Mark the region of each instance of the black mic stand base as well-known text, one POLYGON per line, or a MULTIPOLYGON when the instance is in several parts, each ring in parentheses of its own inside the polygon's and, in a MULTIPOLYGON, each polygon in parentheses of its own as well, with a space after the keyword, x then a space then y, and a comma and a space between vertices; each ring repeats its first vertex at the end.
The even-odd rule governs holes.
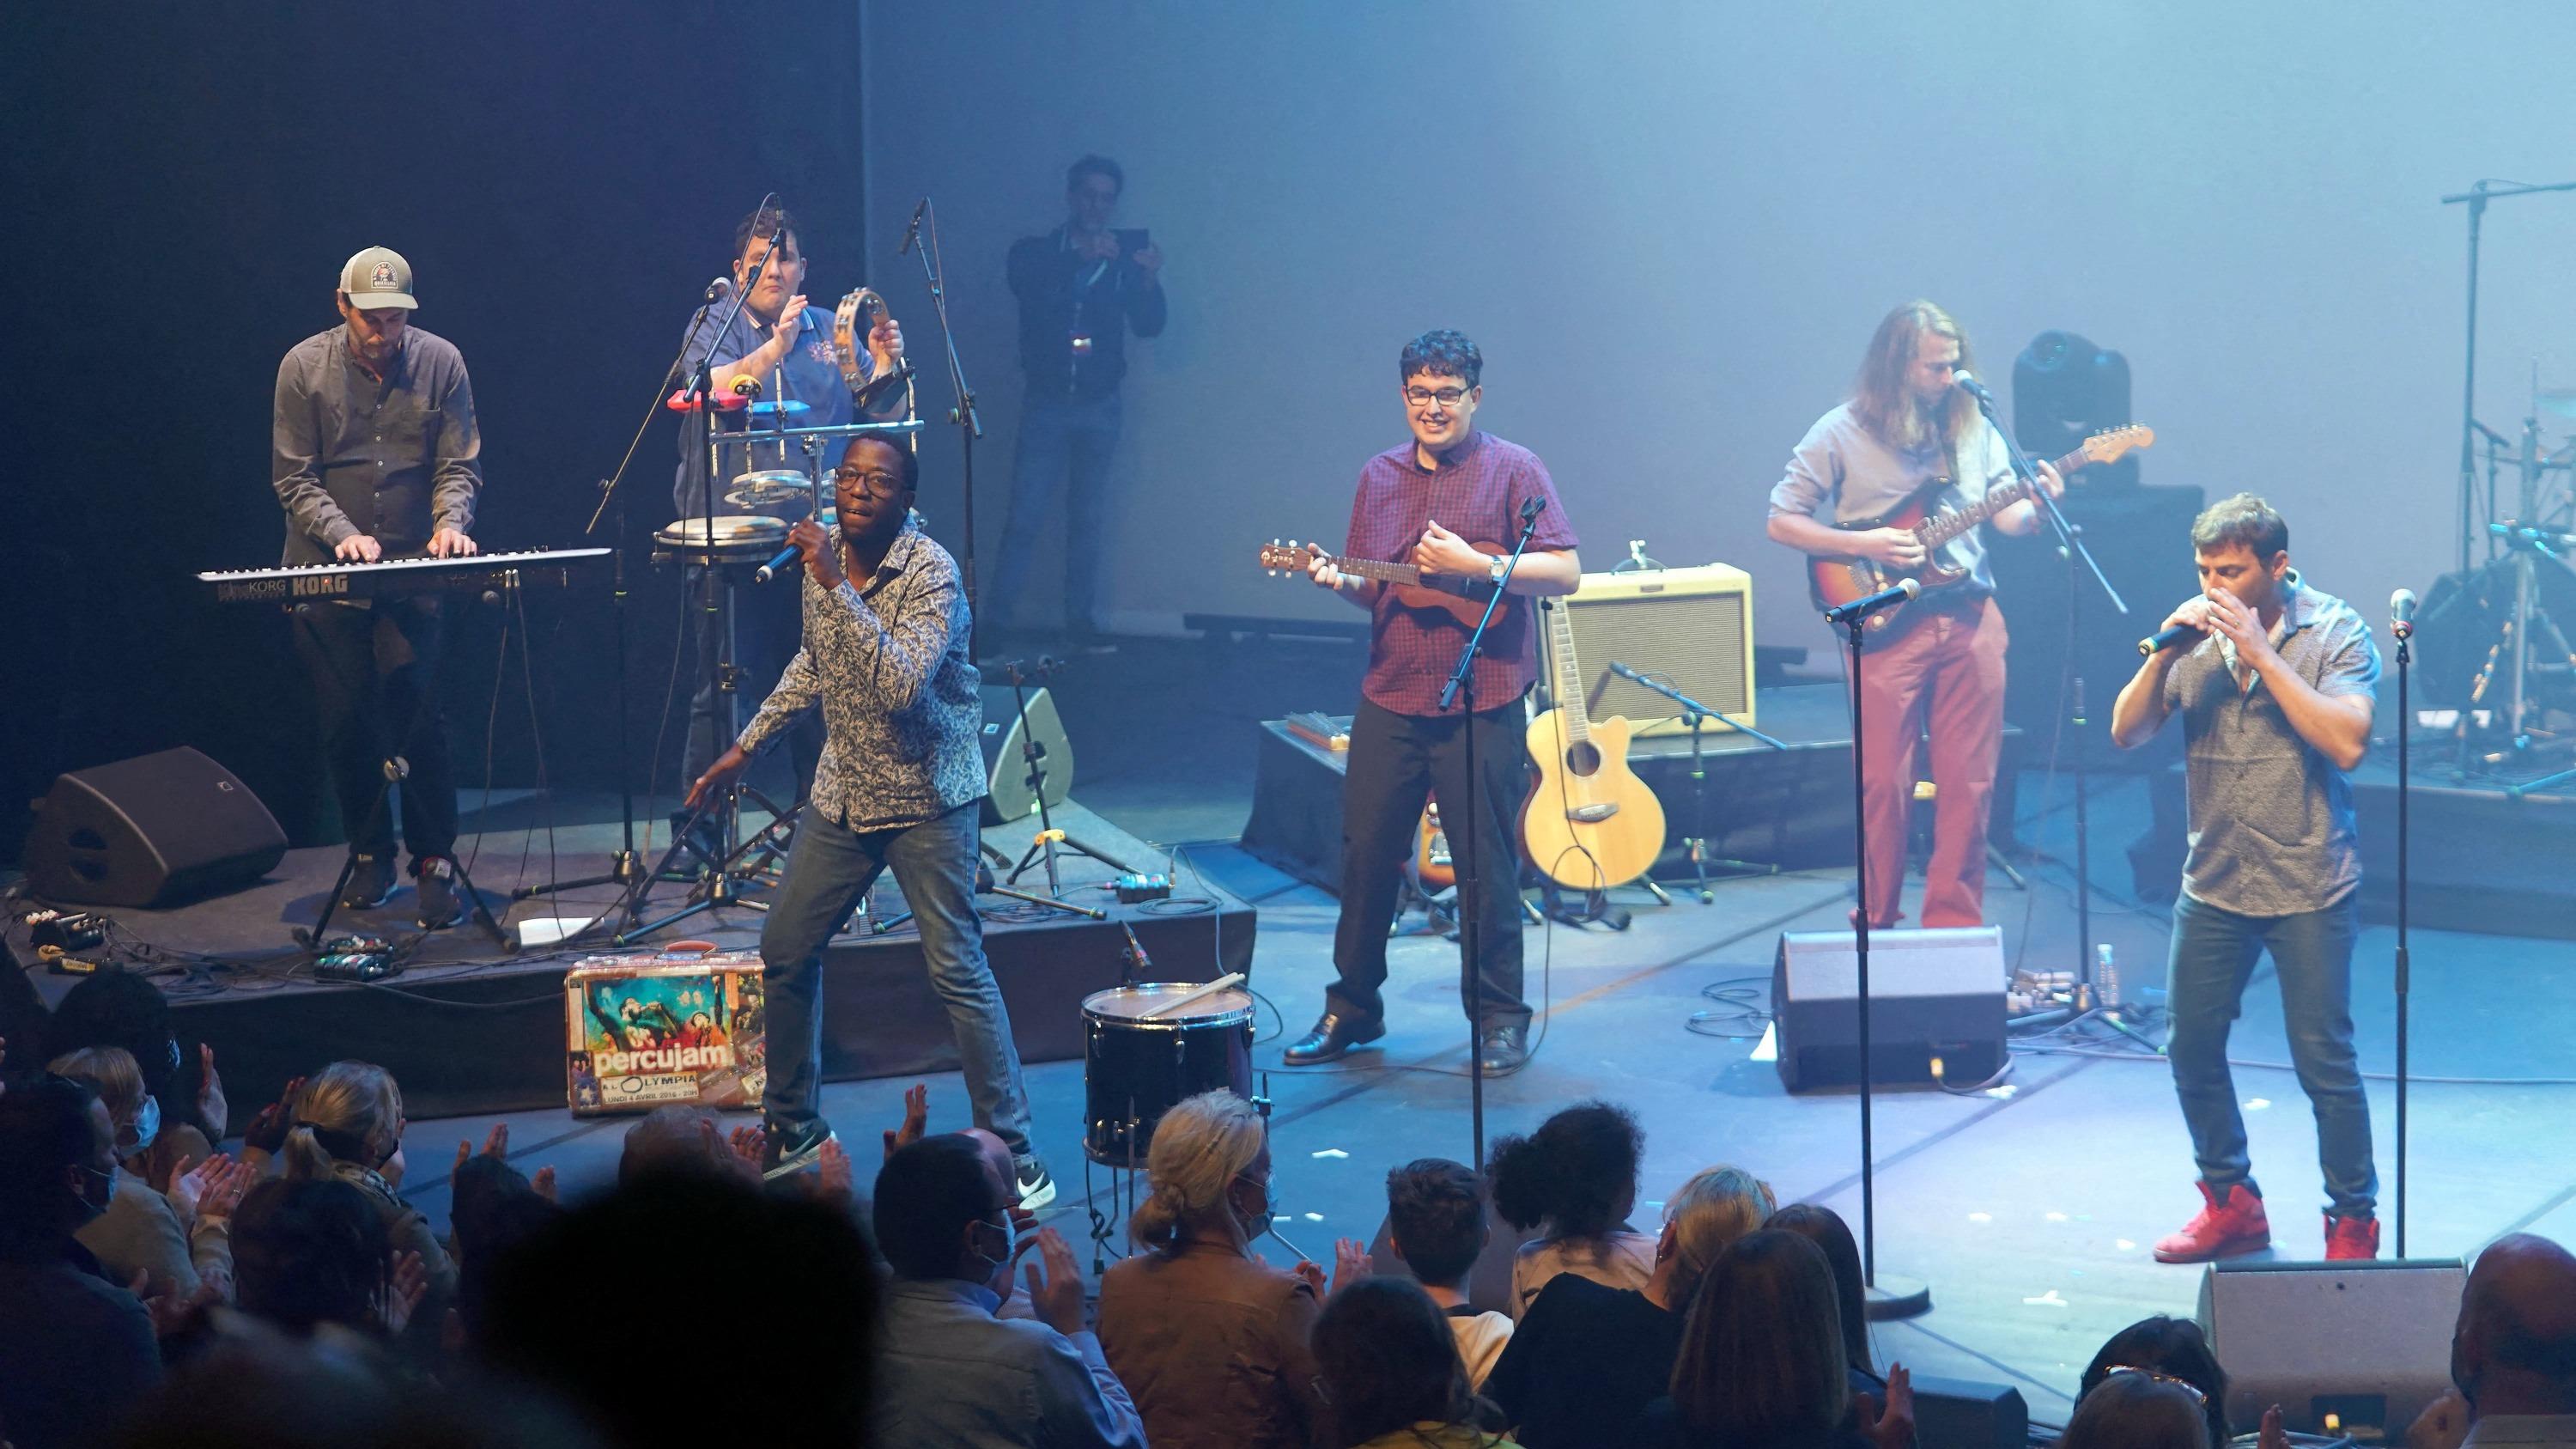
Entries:
POLYGON ((1864 1291, 1864 1317, 1871 1322, 1899 1321, 1919 1317, 1929 1312, 1933 1304, 1928 1284, 1892 1274, 1881 1274, 1864 1291))

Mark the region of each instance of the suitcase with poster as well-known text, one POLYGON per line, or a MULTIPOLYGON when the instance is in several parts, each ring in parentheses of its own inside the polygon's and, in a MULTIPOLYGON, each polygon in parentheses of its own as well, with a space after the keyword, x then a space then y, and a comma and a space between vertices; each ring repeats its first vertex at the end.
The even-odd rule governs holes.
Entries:
POLYGON ((668 1104, 695 1104, 724 1109, 756 1108, 766 1077, 761 961, 757 951, 719 951, 690 942, 660 951, 596 956, 579 961, 565 976, 569 1107, 577 1117, 643 1111, 668 1104))

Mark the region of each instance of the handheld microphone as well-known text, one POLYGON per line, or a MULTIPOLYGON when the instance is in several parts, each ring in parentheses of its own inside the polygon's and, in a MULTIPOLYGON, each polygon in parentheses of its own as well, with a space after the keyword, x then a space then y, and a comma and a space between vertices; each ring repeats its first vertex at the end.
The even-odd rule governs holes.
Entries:
POLYGON ((2389 605, 2391 620, 2391 631, 2394 637, 2401 640, 2411 637, 2413 630, 2412 620, 2418 604, 2417 595, 2410 589, 2400 588, 2392 594, 2389 605))
POLYGON ((898 252, 898 256, 908 255, 917 243, 924 213, 930 200, 925 196, 917 205, 911 217, 898 252))
POLYGON ((1918 579, 1907 578, 1886 589, 1824 611, 1824 618, 1829 624, 1840 625, 1864 618, 1881 610, 1913 599, 1921 593, 1922 585, 1918 579))
POLYGON ((704 301, 717 302, 732 292, 734 284, 729 276, 718 276, 709 283, 704 292, 704 301))
POLYGON ((1962 370, 1953 373, 1952 386, 1967 393, 1981 403, 1991 405, 1995 400, 1990 390, 1969 371, 1962 370))
POLYGON ((792 571, 792 566, 801 554, 801 550, 792 545, 783 549, 769 561, 755 571, 755 582, 765 584, 792 571))
POLYGON ((2206 636, 2206 630, 2187 625, 2174 625, 2140 640, 2138 644, 2139 653, 2143 656, 2152 656, 2168 648, 2196 642, 2206 636))

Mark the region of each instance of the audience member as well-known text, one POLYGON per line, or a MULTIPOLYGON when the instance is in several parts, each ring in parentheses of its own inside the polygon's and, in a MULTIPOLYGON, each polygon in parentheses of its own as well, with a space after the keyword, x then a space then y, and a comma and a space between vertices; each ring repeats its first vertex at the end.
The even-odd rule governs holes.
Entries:
POLYGON ((1036 1235, 1044 1270, 1033 1264, 1026 1275, 1038 1320, 1002 1320, 995 1313, 1013 1274, 1015 1233, 1010 1214, 1017 1197, 1006 1148, 999 1167, 976 1140, 955 1134, 921 1138, 888 1157, 876 1181, 873 1216, 879 1250, 893 1269, 882 1322, 884 1336, 871 1421, 872 1441, 888 1445, 1035 1446, 1144 1446, 1144 1423, 1084 1323, 1083 1283, 1070 1248, 1052 1228, 1036 1235))
POLYGON ((444 1323, 446 1349, 458 1352, 480 1327, 495 1264, 516 1246, 548 1228, 563 1213, 554 1197, 551 1169, 541 1169, 535 1182, 516 1170, 502 1153, 488 1150, 462 1161, 450 1179, 450 1218, 458 1285, 454 1311, 444 1323))
POLYGON ((620 1187, 633 1185, 639 1178, 670 1173, 698 1173, 755 1186, 761 1181, 756 1151, 749 1160, 730 1146, 718 1113, 712 1108, 691 1104, 673 1104, 655 1108, 629 1127, 624 1136, 617 1177, 620 1187))
POLYGON ((145 1093, 154 1101, 163 1126, 147 1147, 137 1152, 119 1152, 132 1170, 162 1192, 190 1165, 205 1158, 226 1134, 228 1109, 210 1048, 198 1048, 198 1081, 192 1090, 183 1081, 184 1058, 165 998, 149 978, 125 971, 102 971, 77 981, 57 1005, 47 1026, 45 1057, 58 1056, 89 1047, 118 1047, 128 1052, 139 1067, 145 1093))
POLYGON ((2058 1449, 2212 1449, 2203 1395, 2196 1387, 2180 1379, 2139 1369, 2117 1369, 2080 1397, 2058 1449))
POLYGON ((1505 1313, 1476 1310, 1468 1300, 1468 1279, 1491 1234, 1480 1183, 1471 1168, 1451 1160, 1425 1157, 1390 1172, 1387 1179, 1389 1249, 1405 1262, 1419 1284, 1448 1319, 1472 1390, 1480 1390, 1513 1331, 1513 1320, 1505 1313))
POLYGON ((1506 1223, 1523 1230, 1544 1228, 1540 1238, 1520 1247, 1514 1261, 1512 1311, 1516 1318, 1524 1314, 1548 1279, 1569 1272, 1612 1288, 1641 1289, 1654 1271, 1655 1239, 1632 1230, 1625 1221, 1635 1206, 1644 1135, 1632 1113, 1606 1102, 1587 1101, 1557 1112, 1529 1136, 1505 1135, 1493 1144, 1490 1169, 1494 1208, 1506 1223))
POLYGON ((420 1300, 424 1277, 416 1256, 395 1249, 382 1216, 361 1189, 334 1178, 272 1178, 252 1188, 242 1201, 234 1233, 240 1309, 296 1336, 311 1336, 328 1325, 360 1335, 398 1336, 420 1300))
POLYGON ((1667 1393, 1686 1313, 1708 1268, 1738 1238, 1757 1229, 1773 1209, 1771 1189, 1740 1168, 1716 1165, 1692 1176, 1667 1204, 1665 1224, 1655 1246, 1655 1269, 1643 1289, 1616 1289, 1569 1272, 1551 1279, 1531 1303, 1483 1386, 1522 1445, 1535 1449, 1633 1442, 1646 1407, 1667 1393))
POLYGON ((2156 1314, 2122 1329, 2105 1342, 2079 1379, 2078 1402, 2116 1371, 2126 1368, 2163 1376, 2187 1385, 2200 1396, 2210 1443, 2222 1447, 2233 1439, 2225 1409, 2229 1380, 2196 1322, 2156 1314))
POLYGON ((1336 1292, 1318 1316, 1312 1344, 1331 1409, 1336 1444, 1361 1449, 1483 1449, 1512 1442, 1486 1435, 1475 1425, 1476 1403, 1456 1341, 1440 1308, 1421 1286, 1396 1278, 1370 1278, 1336 1292))
POLYGON ((2499 1445, 2576 1446, 2576 1257, 2555 1243, 2526 1233, 2499 1238, 2480 1254, 2468 1278, 2453 1341, 2452 1376, 2467 1408, 2469 1449, 2492 1449, 2499 1445))
POLYGON ((432 1315, 443 1317, 456 1289, 456 1266, 424 1217, 396 1194, 406 1168, 402 1137, 406 1123, 398 1084, 385 1069, 362 1061, 339 1061, 307 1079, 297 1096, 282 1151, 290 1178, 335 1178, 357 1188, 380 1216, 396 1251, 417 1254, 429 1281, 432 1315))
POLYGON ((0 1098, 0 1423, 14 1449, 52 1449, 96 1443, 161 1379, 154 1318, 134 1293, 108 1278, 98 1259, 75 1239, 76 1230, 105 1212, 115 1185, 114 1133, 106 1108, 88 1086, 56 1077, 14 1082, 0 1098))
POLYGON ((1148 1156, 1149 1195, 1133 1216, 1130 1235, 1142 1251, 1110 1267, 1100 1283, 1099 1330, 1108 1363, 1133 1396, 1155 1449, 1296 1449, 1323 1441, 1310 1338, 1323 1290, 1320 1271, 1303 1262, 1295 1273, 1269 1268, 1251 1249, 1272 1223, 1271 1160, 1264 1121, 1248 1102, 1222 1089, 1187 1098, 1164 1115, 1154 1129, 1148 1156))
POLYGON ((1831 1270, 1846 1359, 1847 1375, 1854 1394, 1884 1394, 1886 1381, 1876 1372, 1869 1341, 1864 1274, 1858 1246, 1846 1222, 1833 1210, 1816 1204, 1796 1203, 1778 1209, 1761 1226, 1797 1233, 1815 1243, 1825 1256, 1831 1270))
POLYGON ((575 1208, 496 1260, 475 1347, 487 1366, 562 1395, 622 1449, 693 1449, 740 1440, 748 1426, 781 1445, 864 1443, 878 1292, 867 1240, 847 1212, 795 1196, 772 1195, 709 1175, 660 1176, 575 1208), (669 1377, 671 1362, 704 1365, 749 1354, 756 1360, 753 1383, 714 1368, 683 1381, 669 1377))
POLYGON ((1644 1439, 1648 1444, 1738 1449, 1906 1449, 1913 1437, 1911 1382, 1902 1366, 1891 1369, 1885 1403, 1852 1395, 1832 1272, 1822 1250, 1810 1239, 1789 1231, 1761 1229, 1734 1242, 1711 1266, 1692 1301, 1672 1371, 1671 1396, 1648 1409, 1644 1439))
POLYGON ((187 1300, 211 1286, 214 1301, 230 1298, 232 1277, 229 1214, 253 1174, 247 1167, 235 1172, 228 1158, 211 1156, 179 1176, 168 1193, 157 1190, 127 1164, 144 1159, 160 1129, 159 1114, 131 1054, 119 1047, 82 1048, 54 1059, 47 1070, 89 1085, 107 1108, 116 1134, 118 1183, 105 1212, 79 1229, 78 1240, 97 1256, 115 1281, 132 1282, 140 1275, 187 1300))

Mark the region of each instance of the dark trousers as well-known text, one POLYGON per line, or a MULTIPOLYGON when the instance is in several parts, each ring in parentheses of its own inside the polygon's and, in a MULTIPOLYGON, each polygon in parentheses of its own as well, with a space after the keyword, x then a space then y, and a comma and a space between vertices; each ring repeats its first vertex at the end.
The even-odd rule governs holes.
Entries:
POLYGON ((1120 398, 1113 394, 1084 402, 1031 398, 1022 416, 999 564, 982 599, 985 620, 995 630, 1028 624, 1035 613, 1023 595, 1041 531, 1061 500, 1065 512, 1064 575, 1065 624, 1069 629, 1093 628, 1106 519, 1105 482, 1121 428, 1120 398))
POLYGON ((444 714, 433 690, 442 630, 438 599, 379 599, 371 608, 335 603, 301 603, 292 610, 293 639, 313 682, 323 743, 351 852, 381 858, 395 849, 392 809, 376 806, 388 755, 404 758, 410 770, 399 789, 402 832, 416 866, 423 857, 452 857, 457 831, 457 803, 444 714))
MULTIPOLYGON (((707 612, 701 570, 684 570, 698 653, 698 685, 692 699, 680 781, 683 793, 734 740, 772 691, 802 642, 802 573, 761 585, 744 575, 732 598, 733 659, 739 671, 737 716, 729 720, 718 678, 726 625, 720 590, 718 611, 707 612)), ((786 729, 786 748, 794 775, 797 801, 809 794, 822 747, 824 730, 820 710, 807 710, 786 729)), ((783 811, 794 802, 778 801, 783 811)))
POLYGON ((1436 791, 1461 880, 1461 918, 1477 922, 1480 960, 1461 963, 1461 1001, 1469 1018, 1481 1026, 1525 1024, 1532 1011, 1522 998, 1523 956, 1516 829, 1525 791, 1525 712, 1519 700, 1474 716, 1476 766, 1480 778, 1472 840, 1468 834, 1467 722, 1463 716, 1423 717, 1400 715, 1363 699, 1353 721, 1344 790, 1343 876, 1334 950, 1338 979, 1327 991, 1328 1008, 1355 1020, 1374 1021, 1382 1016, 1389 932, 1397 909, 1400 866, 1413 846, 1428 797, 1436 791), (1486 889, 1466 890, 1470 858, 1486 889))

